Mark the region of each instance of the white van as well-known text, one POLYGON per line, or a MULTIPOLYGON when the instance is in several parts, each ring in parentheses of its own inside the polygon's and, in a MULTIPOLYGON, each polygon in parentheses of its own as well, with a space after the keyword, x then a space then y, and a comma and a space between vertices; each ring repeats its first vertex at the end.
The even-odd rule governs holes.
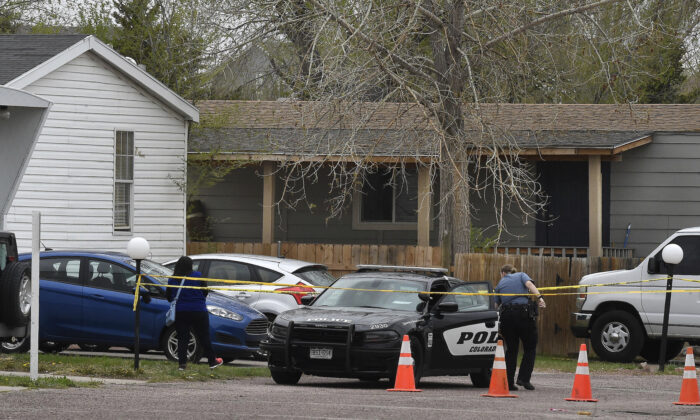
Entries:
POLYGON ((603 272, 586 275, 579 281, 580 285, 634 282, 630 284, 581 288, 576 304, 577 312, 571 314, 571 329, 576 337, 591 339, 591 345, 598 356, 606 361, 629 362, 639 355, 652 362, 658 362, 666 293, 638 293, 666 289, 666 267, 661 257, 661 252, 666 245, 673 243, 679 245, 683 251, 683 260, 674 269, 673 290, 688 290, 692 292, 672 293, 668 329, 667 359, 675 358, 682 349, 685 341, 695 344, 700 342, 700 226, 677 231, 662 243, 634 269, 603 272), (587 292, 606 292, 602 294, 583 294, 587 292))

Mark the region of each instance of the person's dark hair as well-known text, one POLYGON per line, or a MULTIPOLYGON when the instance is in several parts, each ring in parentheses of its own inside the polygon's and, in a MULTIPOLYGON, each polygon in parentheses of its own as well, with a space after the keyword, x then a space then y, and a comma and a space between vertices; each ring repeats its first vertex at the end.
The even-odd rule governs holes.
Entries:
POLYGON ((176 276, 186 276, 192 272, 193 266, 193 262, 191 258, 186 256, 181 256, 178 260, 175 265, 173 275, 176 276))
POLYGON ((501 271, 503 273, 508 274, 512 274, 517 272, 517 269, 510 264, 506 264, 502 266, 501 271))

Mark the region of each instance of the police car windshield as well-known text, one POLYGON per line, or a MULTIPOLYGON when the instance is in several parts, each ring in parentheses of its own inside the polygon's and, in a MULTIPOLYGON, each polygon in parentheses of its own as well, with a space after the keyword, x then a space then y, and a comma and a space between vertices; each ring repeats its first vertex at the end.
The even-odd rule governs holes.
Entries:
POLYGON ((312 306, 317 307, 321 306, 338 307, 367 307, 398 310, 415 311, 417 305, 421 302, 417 293, 408 293, 426 291, 426 283, 422 282, 407 280, 372 278, 341 278, 315 300, 312 306), (338 290, 341 288, 346 290, 338 290))

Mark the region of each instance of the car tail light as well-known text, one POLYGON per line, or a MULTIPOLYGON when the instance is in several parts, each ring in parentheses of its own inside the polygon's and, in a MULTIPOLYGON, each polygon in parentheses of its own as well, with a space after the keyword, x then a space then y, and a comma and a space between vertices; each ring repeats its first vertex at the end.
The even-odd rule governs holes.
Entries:
POLYGON ((280 288, 275 290, 276 292, 280 292, 289 294, 293 296, 299 306, 302 304, 301 297, 314 292, 313 287, 304 285, 303 283, 299 282, 296 286, 280 288))
POLYGON ((8 262, 13 262, 15 261, 15 257, 13 256, 8 256, 7 258, 8 262))

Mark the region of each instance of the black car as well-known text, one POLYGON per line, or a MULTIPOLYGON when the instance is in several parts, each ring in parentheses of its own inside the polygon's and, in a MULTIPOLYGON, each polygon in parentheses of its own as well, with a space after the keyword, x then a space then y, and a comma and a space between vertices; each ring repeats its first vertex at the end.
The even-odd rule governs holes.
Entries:
POLYGON ((491 285, 486 282, 465 282, 445 275, 446 270, 409 267, 359 266, 358 272, 343 276, 307 306, 284 312, 277 317, 268 332, 269 338, 261 342, 261 348, 268 352, 269 367, 273 378, 278 384, 297 384, 302 374, 332 377, 351 377, 363 380, 395 379, 402 338, 406 333, 410 338, 416 384, 424 376, 455 375, 470 375, 474 386, 488 387, 497 342, 498 330, 498 314, 490 295, 443 295, 430 292, 491 293, 491 285))

